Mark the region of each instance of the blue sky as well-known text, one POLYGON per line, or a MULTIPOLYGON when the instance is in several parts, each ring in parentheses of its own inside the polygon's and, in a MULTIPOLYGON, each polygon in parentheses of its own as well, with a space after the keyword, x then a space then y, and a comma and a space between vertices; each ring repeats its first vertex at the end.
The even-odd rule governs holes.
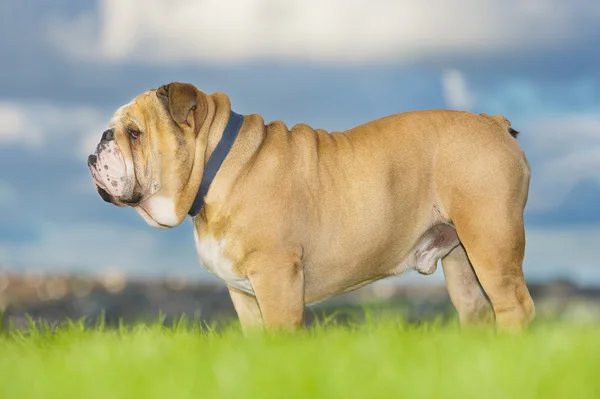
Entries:
MULTIPOLYGON (((171 81, 188 81, 207 92, 222 91, 228 94, 237 113, 261 113, 266 120, 281 119, 291 126, 301 121, 320 128, 340 130, 392 113, 425 108, 450 108, 506 115, 521 134, 519 138, 532 165, 532 184, 526 213, 527 233, 525 275, 532 281, 565 276, 586 284, 600 284, 600 179, 600 3, 590 0, 511 0, 404 1, 393 3, 381 0, 362 1, 320 0, 279 2, 264 0, 229 1, 115 0, 5 1, 0 2, 0 171, 0 267, 15 270, 103 272, 114 268, 133 274, 177 273, 192 277, 209 278, 197 261, 190 222, 168 231, 150 229, 132 209, 119 209, 103 202, 94 190, 85 161, 115 109, 141 92, 171 81)), ((432 277, 406 276, 405 281, 442 281, 441 272, 432 277)))

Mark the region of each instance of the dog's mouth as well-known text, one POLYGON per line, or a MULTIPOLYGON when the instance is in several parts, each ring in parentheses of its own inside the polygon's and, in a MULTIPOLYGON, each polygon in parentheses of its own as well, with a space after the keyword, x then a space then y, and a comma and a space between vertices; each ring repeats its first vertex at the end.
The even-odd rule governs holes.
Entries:
POLYGON ((131 200, 125 200, 121 198, 117 198, 113 196, 98 182, 94 181, 95 186, 98 193, 103 200, 108 203, 121 207, 127 206, 132 207, 138 207, 145 200, 139 195, 134 195, 134 198, 131 200))
POLYGON ((103 200, 112 204, 122 207, 128 206, 129 207, 138 207, 143 201, 139 195, 134 196, 134 199, 130 200, 125 200, 121 198, 117 198, 110 195, 106 190, 99 186, 97 186, 97 190, 99 194, 103 200))
POLYGON ((103 188, 98 185, 96 185, 97 190, 101 198, 106 202, 114 204, 114 201, 111 195, 103 188))

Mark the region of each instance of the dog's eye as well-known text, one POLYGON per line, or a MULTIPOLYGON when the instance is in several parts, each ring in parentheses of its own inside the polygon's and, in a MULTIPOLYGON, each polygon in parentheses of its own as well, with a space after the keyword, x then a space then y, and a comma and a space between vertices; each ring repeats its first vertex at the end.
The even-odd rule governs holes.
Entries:
POLYGON ((140 132, 133 129, 128 128, 127 131, 128 135, 134 140, 137 140, 139 136, 140 132))

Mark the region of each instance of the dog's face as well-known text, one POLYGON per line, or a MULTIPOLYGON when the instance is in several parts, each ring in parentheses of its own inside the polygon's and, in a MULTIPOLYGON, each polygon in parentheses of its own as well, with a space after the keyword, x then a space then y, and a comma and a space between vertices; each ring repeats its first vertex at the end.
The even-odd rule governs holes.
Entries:
POLYGON ((192 171, 196 152, 196 137, 207 116, 207 96, 190 84, 172 83, 137 96, 134 100, 118 109, 109 123, 109 129, 104 132, 94 154, 89 156, 88 163, 97 191, 104 200, 118 206, 129 206, 135 208, 150 226, 161 228, 174 227, 183 221, 191 204, 187 188, 192 171))

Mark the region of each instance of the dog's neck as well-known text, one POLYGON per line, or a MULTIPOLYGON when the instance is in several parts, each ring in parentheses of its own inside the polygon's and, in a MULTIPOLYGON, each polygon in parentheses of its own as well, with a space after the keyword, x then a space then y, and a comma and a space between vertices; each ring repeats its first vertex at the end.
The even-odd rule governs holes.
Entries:
POLYGON ((198 191, 190 209, 188 215, 195 217, 200 211, 204 205, 204 199, 207 194, 211 184, 234 143, 243 122, 243 116, 231 110, 228 122, 220 140, 206 163, 198 191))

